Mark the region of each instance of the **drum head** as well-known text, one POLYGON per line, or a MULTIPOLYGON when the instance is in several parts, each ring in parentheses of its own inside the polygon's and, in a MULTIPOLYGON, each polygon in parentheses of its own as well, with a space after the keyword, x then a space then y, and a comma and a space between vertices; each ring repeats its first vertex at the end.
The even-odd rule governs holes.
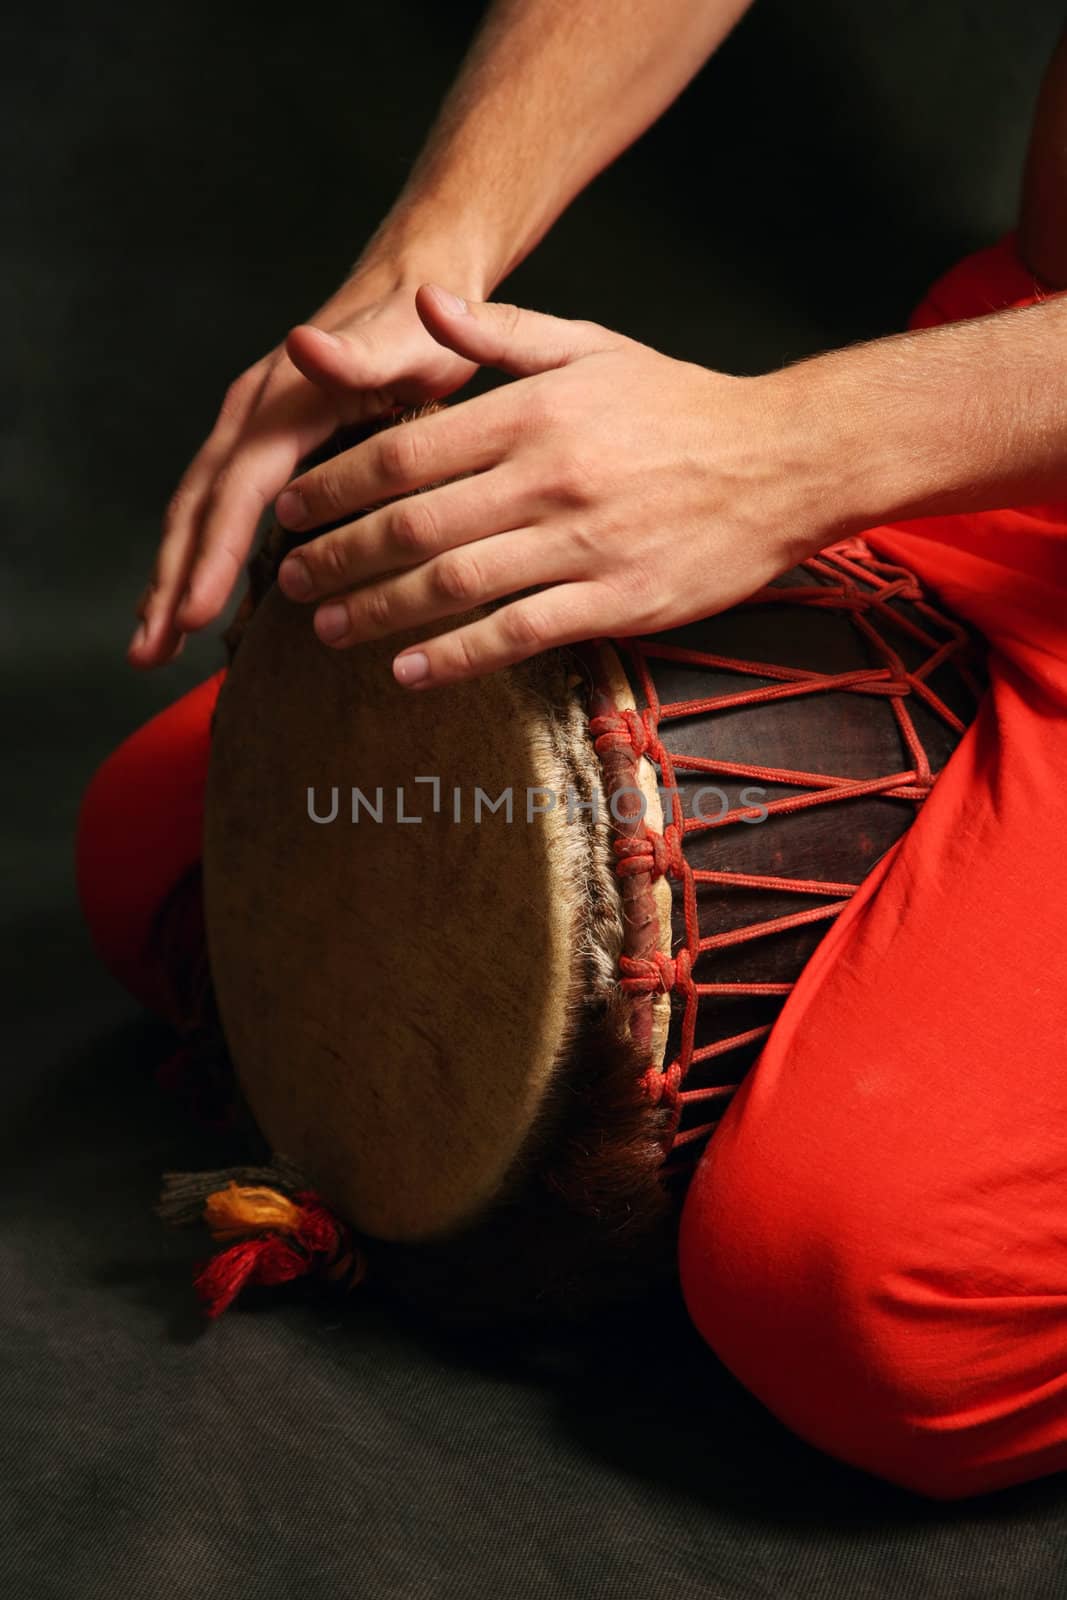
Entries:
POLYGON ((420 694, 400 689, 389 663, 411 636, 337 652, 320 644, 312 629, 312 609, 290 604, 275 587, 251 617, 217 705, 207 797, 204 881, 209 956, 221 1021, 243 1093, 268 1143, 295 1162, 332 1207, 368 1234, 397 1241, 430 1238, 461 1226, 491 1201, 534 1123, 590 1000, 607 989, 622 938, 603 795, 597 815, 567 808, 566 788, 588 799, 601 780, 573 687, 573 660, 560 652, 475 682, 420 694), (528 818, 527 803, 547 789, 558 794, 555 807, 528 818))

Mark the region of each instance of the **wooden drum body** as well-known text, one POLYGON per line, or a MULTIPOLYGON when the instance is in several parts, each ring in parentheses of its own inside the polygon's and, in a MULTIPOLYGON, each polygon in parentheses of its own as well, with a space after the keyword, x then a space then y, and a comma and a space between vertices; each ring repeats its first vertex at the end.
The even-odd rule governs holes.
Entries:
MULTIPOLYGON (((547 1140, 581 1086, 592 1039, 632 1065, 634 1106, 647 1105, 665 1184, 685 1177, 833 916, 907 828, 976 709, 975 646, 911 577, 852 540, 827 551, 727 613, 645 640, 591 642, 464 685, 414 695, 395 684, 388 666, 404 638, 338 653, 316 640, 309 613, 270 589, 246 624, 215 714, 203 873, 209 958, 220 1018, 243 1094, 268 1143, 299 1166, 336 1212, 366 1236, 415 1244, 456 1233, 492 1208, 530 1140, 547 1140)), ((581 1146, 595 1159, 595 1115, 581 1146)))

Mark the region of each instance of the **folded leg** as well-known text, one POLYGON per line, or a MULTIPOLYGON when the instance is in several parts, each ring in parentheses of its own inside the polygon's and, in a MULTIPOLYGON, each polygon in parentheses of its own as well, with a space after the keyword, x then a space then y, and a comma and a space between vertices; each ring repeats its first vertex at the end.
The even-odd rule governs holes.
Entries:
MULTIPOLYGON (((76 842, 76 873, 81 905, 97 950, 105 965, 145 1006, 171 1021, 176 1021, 174 987, 160 933, 159 914, 185 879, 198 869, 202 851, 204 799, 210 744, 210 721, 226 670, 220 670, 158 714, 124 741, 100 766, 87 788, 80 809, 76 842)), ((185 919, 195 938, 195 904, 185 919)))
MULTIPOLYGON (((846 1461, 935 1498, 953 1498, 991 1490, 1067 1467, 1067 996, 1063 926, 1067 881, 1067 508, 1048 507, 913 523, 871 532, 871 545, 916 572, 991 641, 991 685, 977 717, 907 835, 851 903, 811 960, 756 1065, 713 1135, 687 1197, 680 1238, 682 1284, 694 1322, 721 1359, 776 1415, 811 1443, 846 1461)), ((929 317, 976 314, 1027 283, 1007 241, 943 279, 929 317)))

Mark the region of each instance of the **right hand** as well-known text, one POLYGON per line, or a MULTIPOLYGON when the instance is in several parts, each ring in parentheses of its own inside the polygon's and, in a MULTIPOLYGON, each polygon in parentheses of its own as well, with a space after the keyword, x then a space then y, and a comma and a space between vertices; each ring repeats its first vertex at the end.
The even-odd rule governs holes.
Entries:
POLYGON ((203 628, 221 613, 242 571, 263 510, 282 490, 300 461, 341 426, 368 421, 396 408, 450 395, 476 372, 476 364, 449 351, 430 336, 414 308, 417 285, 437 278, 463 295, 472 291, 449 270, 428 263, 424 273, 370 267, 357 270, 309 322, 291 330, 284 342, 239 376, 228 390, 213 429, 187 469, 169 505, 152 578, 135 610, 141 621, 126 654, 131 665, 142 668, 160 665, 179 653, 186 633, 203 628))

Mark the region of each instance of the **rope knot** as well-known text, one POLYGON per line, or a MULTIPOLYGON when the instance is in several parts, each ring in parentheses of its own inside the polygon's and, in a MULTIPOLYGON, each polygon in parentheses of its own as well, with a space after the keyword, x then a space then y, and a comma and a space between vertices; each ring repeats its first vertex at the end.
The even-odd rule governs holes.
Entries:
POLYGON ((656 877, 669 875, 675 878, 682 878, 684 870, 684 859, 682 851, 682 830, 676 823, 669 823, 661 835, 652 834, 652 849, 653 871, 656 877))
POLYGON ((668 875, 681 879, 684 875, 684 858, 682 850, 682 828, 670 823, 662 835, 646 830, 616 839, 612 847, 619 858, 616 870, 618 876, 624 877, 648 871, 654 879, 668 875))
POLYGON ((646 1071, 641 1080, 643 1090, 651 1104, 655 1106, 665 1103, 676 1112, 680 1109, 679 1095, 682 1073, 680 1064, 676 1061, 663 1072, 653 1066, 646 1071))
POLYGON ((619 956, 619 968, 626 975, 621 979, 620 988, 627 994, 650 995, 687 987, 691 980, 691 958, 688 950, 682 948, 674 959, 657 950, 648 957, 619 956))
POLYGON ((659 741, 656 714, 650 707, 641 713, 628 708, 590 719, 589 730, 594 739, 594 747, 600 756, 611 750, 629 749, 635 756, 649 755, 652 760, 659 761, 662 755, 662 748, 659 741))
POLYGON ((594 741, 594 748, 599 755, 603 755, 613 750, 629 748, 630 742, 630 735, 621 713, 613 712, 591 718, 588 725, 590 733, 594 741))

